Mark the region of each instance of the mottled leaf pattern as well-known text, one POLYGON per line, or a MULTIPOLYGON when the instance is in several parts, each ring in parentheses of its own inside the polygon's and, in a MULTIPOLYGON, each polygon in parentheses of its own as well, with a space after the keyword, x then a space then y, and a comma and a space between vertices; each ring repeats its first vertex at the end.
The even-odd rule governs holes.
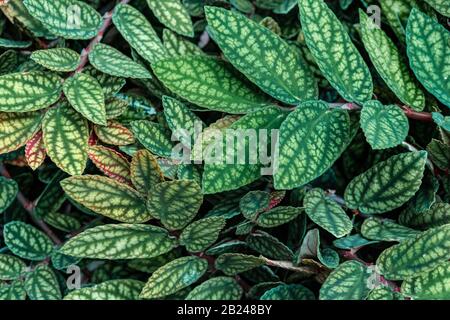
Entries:
POLYGON ((224 253, 217 258, 215 264, 216 268, 221 271, 227 275, 232 276, 255 268, 264 264, 264 260, 260 258, 254 256, 242 254, 228 253, 224 253))
POLYGON ((38 50, 33 52, 30 58, 37 63, 52 71, 57 71, 66 72, 73 71, 77 68, 80 63, 81 58, 79 54, 71 49, 65 48, 53 48, 55 49, 38 50))
POLYGON ((95 285, 91 287, 82 288, 77 290, 72 291, 64 297, 64 300, 137 300, 142 289, 144 285, 141 281, 129 279, 121 279, 117 280, 111 280, 95 285))
POLYGON ((27 143, 25 149, 25 155, 27 162, 31 169, 36 170, 44 161, 47 155, 43 138, 43 134, 42 131, 38 131, 27 143))
POLYGON ((371 240, 388 241, 395 241, 400 242, 408 239, 413 238, 421 232, 398 224, 390 220, 383 220, 375 218, 370 218, 365 220, 361 227, 361 234, 366 238, 371 240))
POLYGON ((402 293, 415 299, 426 300, 446 300, 450 299, 450 263, 445 262, 430 271, 422 273, 421 274, 405 280, 402 284, 401 289, 402 293))
POLYGON ((131 179, 136 189, 142 194, 146 195, 159 183, 164 181, 164 177, 162 172, 156 159, 151 153, 146 150, 140 150, 135 153, 132 159, 130 168, 131 172, 131 179))
POLYGON ((243 290, 237 282, 233 278, 225 277, 215 277, 204 282, 198 286, 193 289, 186 298, 186 300, 239 300, 243 294, 243 290))
POLYGON ((35 134, 38 130, 40 126, 42 118, 42 114, 37 112, 29 112, 25 113, 0 113, 0 153, 6 153, 17 150, 28 142, 35 134))
POLYGON ((280 206, 273 209, 266 211, 262 212, 258 217, 256 221, 256 224, 262 227, 267 228, 271 228, 279 226, 287 223, 291 221, 296 217, 304 211, 300 208, 280 206))
POLYGON ((138 141, 147 149, 156 155, 164 157, 172 157, 173 143, 171 140, 171 136, 170 131, 161 125, 157 123, 144 120, 139 120, 131 122, 131 129, 135 136, 138 141))
POLYGON ((1 178, 0 176, 0 213, 3 213, 11 204, 15 199, 18 192, 18 187, 17 182, 11 179, 8 179, 2 176, 1 178))
POLYGON ((153 12, 160 22, 166 26, 179 34, 192 37, 194 34, 194 30, 192 22, 188 12, 181 2, 181 0, 146 0, 149 6, 153 12))
POLYGON ((94 126, 95 133, 100 140, 105 143, 117 146, 123 146, 135 143, 135 139, 132 132, 128 128, 124 126, 120 123, 115 121, 108 121, 107 126, 94 126))
POLYGON ((57 278, 55 274, 50 267, 45 265, 41 265, 36 268, 33 272, 28 274, 24 283, 24 286, 27 293, 31 300, 60 300, 62 297, 61 292, 57 278))
POLYGON ((205 249, 216 241, 219 235, 220 231, 224 228, 226 221, 223 217, 208 217, 194 222, 188 226, 184 229, 180 236, 180 244, 184 245, 188 251, 193 252, 200 252, 205 250, 205 249))
POLYGON ((315 300, 314 294, 307 288, 301 285, 294 284, 286 285, 281 285, 266 291, 259 300, 315 300))
POLYGON ((112 149, 102 146, 94 146, 90 147, 88 153, 89 157, 93 162, 103 173, 109 177, 114 179, 122 183, 131 184, 130 177, 130 165, 127 159, 120 153, 112 149))
POLYGON ((20 259, 14 256, 10 255, 0 254, 0 280, 13 280, 19 278, 26 270, 26 264, 20 259))

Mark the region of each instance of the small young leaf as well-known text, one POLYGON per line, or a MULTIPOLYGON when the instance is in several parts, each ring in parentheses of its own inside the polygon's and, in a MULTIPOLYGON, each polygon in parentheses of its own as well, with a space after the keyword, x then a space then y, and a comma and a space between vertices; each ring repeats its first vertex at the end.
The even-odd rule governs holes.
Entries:
POLYGON ((71 105, 86 118, 94 123, 101 125, 106 125, 105 97, 104 96, 103 90, 97 80, 87 74, 79 73, 64 82, 64 93, 71 105))
POLYGON ((378 101, 373 100, 365 103, 361 113, 360 123, 367 140, 373 149, 383 149, 395 147, 403 142, 408 135, 409 127, 408 119, 402 110, 397 105, 389 105, 385 106, 378 101))
POLYGON ((162 224, 169 230, 176 230, 183 229, 196 215, 203 201, 203 196, 200 188, 194 181, 188 180, 176 180, 174 181, 162 182, 154 186, 151 190, 148 198, 147 207, 149 214, 156 218, 160 219, 162 224))
POLYGON ((318 95, 317 83, 311 71, 297 50, 271 31, 241 14, 220 8, 206 6, 205 10, 208 23, 208 31, 221 48, 224 54, 230 62, 263 90, 275 98, 289 104, 297 104, 301 101, 317 99, 318 95))
POLYGON ((91 228, 68 240, 60 250, 61 253, 72 256, 81 258, 104 259, 112 260, 123 259, 140 259, 156 257, 172 250, 177 244, 176 239, 170 236, 166 230, 158 227, 149 225, 123 224, 110 224, 91 228))
POLYGON ((30 57, 32 60, 48 69, 53 71, 68 72, 76 70, 79 64, 81 59, 80 55, 76 52, 70 49, 66 48, 53 48, 55 49, 38 50, 33 52, 30 57))
POLYGON ((304 198, 304 202, 305 210, 311 220, 338 238, 342 237, 350 233, 353 227, 352 222, 346 213, 341 207, 341 206, 327 196, 323 190, 317 188, 309 191, 304 198))
POLYGON ((61 292, 57 278, 55 274, 51 268, 45 265, 40 265, 32 272, 27 275, 24 285, 26 291, 31 300, 60 300, 62 296, 61 292))
POLYGON ((151 25, 145 17, 145 16, 132 6, 123 4, 119 4, 116 8, 113 15, 113 20, 114 24, 126 41, 146 60, 151 63, 154 63, 167 55, 166 51, 158 36, 151 25))
POLYGON ((5 243, 11 252, 22 258, 35 261, 39 261, 43 260, 50 255, 53 249, 53 244, 49 238, 44 233, 30 225, 19 221, 14 221, 5 225, 3 231, 4 239, 5 243))
POLYGON ((18 187, 17 182, 11 179, 8 179, 2 176, 0 178, 0 213, 3 213, 14 201, 18 192, 18 187))
POLYGON ((383 213, 398 208, 410 199, 419 189, 424 172, 427 155, 425 151, 404 153, 390 157, 388 160, 378 163, 367 171, 356 177, 349 183, 345 191, 345 200, 347 205, 353 209, 357 209, 366 214, 383 213))
POLYGON ((367 284, 371 273, 368 270, 362 263, 355 261, 348 261, 343 263, 330 274, 320 289, 320 300, 365 300, 370 290, 367 284))
POLYGON ((53 212, 47 212, 44 216, 43 218, 46 223, 55 228, 61 230, 65 232, 72 232, 77 230, 81 228, 81 224, 79 220, 69 215, 61 213, 53 212))
POLYGON ((223 217, 210 217, 201 219, 194 222, 186 227, 181 234, 179 240, 180 240, 180 244, 185 246, 188 251, 193 252, 200 252, 206 249, 218 239, 220 231, 225 227, 226 221, 223 217))
POLYGON ((306 42, 319 67, 323 74, 331 84, 340 94, 344 99, 350 102, 354 102, 363 103, 372 97, 373 89, 372 77, 368 68, 364 60, 352 42, 350 37, 345 30, 342 24, 333 12, 323 0, 299 0, 300 18, 305 37, 306 42))
POLYGON ((380 271, 387 279, 396 280, 400 280, 412 277, 423 272, 431 271, 441 263, 450 259, 450 244, 448 240, 450 236, 450 225, 445 225, 425 231, 416 237, 402 242, 389 248, 381 253, 377 260, 376 264, 380 271))
POLYGON ((182 35, 188 36, 190 37, 194 36, 194 30, 192 22, 188 12, 183 4, 178 0, 147 0, 147 3, 153 12, 160 22, 172 30, 182 35))
POLYGON ((145 69, 142 65, 134 61, 116 49, 108 45, 98 43, 89 54, 89 61, 95 68, 107 74, 118 77, 143 79, 152 77, 149 71, 145 69))
POLYGON ((326 103, 319 101, 312 101, 303 103, 294 111, 288 116, 281 126, 280 130, 279 147, 280 151, 279 156, 276 160, 274 180, 275 189, 290 189, 301 186, 313 180, 321 175, 333 165, 348 144, 350 136, 350 120, 347 112, 339 110, 329 110, 326 103))
POLYGON ((88 143, 89 135, 87 122, 83 117, 70 107, 64 104, 61 104, 47 112, 43 120, 42 128, 43 132, 43 139, 46 146, 46 151, 53 162, 64 171, 72 175, 82 174, 85 168, 88 157, 88 143))
POLYGON ((424 94, 418 86, 415 79, 413 78, 404 58, 401 55, 394 43, 381 29, 374 25, 372 20, 360 9, 360 18, 362 38, 366 49, 376 69, 388 86, 404 104, 411 106, 415 110, 420 111, 424 109, 425 105, 425 98, 424 94))
POLYGON ((87 287, 72 291, 64 297, 64 300, 135 300, 139 300, 139 295, 142 290, 144 283, 140 281, 136 280, 128 279, 119 279, 117 280, 109 280, 91 287, 87 287))
POLYGON ((39 110, 48 107, 57 101, 60 97, 62 86, 62 79, 57 75, 52 73, 37 71, 23 73, 14 73, 0 76, 0 111, 7 112, 25 112, 39 110))
POLYGON ((365 220, 361 227, 361 234, 366 238, 371 240, 388 241, 395 241, 399 242, 416 237, 420 232, 416 230, 405 227, 394 222, 390 220, 383 220, 375 218, 370 218, 365 220))
POLYGON ((234 114, 242 114, 262 108, 267 105, 267 100, 262 96, 255 93, 250 86, 243 82, 232 73, 228 65, 224 62, 212 57, 200 56, 184 56, 167 59, 158 62, 152 65, 155 74, 164 85, 176 94, 195 104, 201 106, 210 110, 221 111, 234 114))
POLYGON ((31 15, 38 20, 48 29, 54 34, 69 39, 89 39, 95 37, 102 24, 102 19, 99 13, 93 8, 85 2, 74 0, 60 0, 52 2, 45 0, 24 0, 24 4, 31 15), (78 18, 75 20, 72 15, 76 14, 78 18))
POLYGON ((262 212, 258 217, 256 221, 256 224, 262 227, 267 228, 271 228, 280 226, 289 222, 296 218, 300 214, 304 211, 301 208, 293 207, 280 206, 273 209, 266 211, 262 212))
POLYGON ((14 256, 10 255, 0 254, 0 280, 13 280, 19 278, 26 270, 26 266, 24 262, 20 259, 14 256))
POLYGON ((407 51, 411 66, 416 76, 425 88, 443 103, 450 108, 450 84, 449 77, 450 55, 450 32, 446 30, 443 26, 417 9, 413 9, 409 18, 406 35, 407 35, 407 51))
POLYGON ((208 267, 208 264, 206 260, 192 256, 188 256, 174 260, 155 271, 150 278, 149 278, 140 295, 141 298, 146 299, 159 298, 167 296, 187 287, 200 279, 206 271, 208 267))
POLYGON ((403 281, 401 288, 401 291, 404 295, 409 296, 417 300, 450 300, 450 262, 445 262, 433 269, 433 270, 416 275, 403 281))
POLYGON ((315 300, 314 293, 310 290, 302 285, 296 284, 289 284, 291 285, 282 284, 265 292, 261 297, 260 300, 315 300))
POLYGON ((138 192, 127 185, 118 182, 112 179, 100 176, 86 175, 82 176, 75 176, 61 180, 61 185, 69 197, 97 213, 122 222, 133 223, 142 223, 151 219, 150 213, 146 211, 145 201, 138 192))
POLYGON ((196 287, 190 292, 186 298, 186 300, 239 300, 243 294, 243 290, 239 284, 233 278, 225 277, 216 277, 208 280, 196 287))

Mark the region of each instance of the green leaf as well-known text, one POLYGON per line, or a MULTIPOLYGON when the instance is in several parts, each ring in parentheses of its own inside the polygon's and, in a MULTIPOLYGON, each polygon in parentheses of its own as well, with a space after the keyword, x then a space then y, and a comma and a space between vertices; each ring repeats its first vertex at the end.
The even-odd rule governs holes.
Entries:
POLYGON ((146 299, 159 298, 167 296, 189 286, 199 280, 207 270, 208 264, 206 260, 192 256, 187 256, 172 261, 156 270, 148 280, 140 295, 141 298, 146 299))
POLYGON ((62 170, 72 175, 82 174, 85 168, 88 157, 88 144, 89 134, 87 121, 83 117, 70 107, 65 104, 61 104, 55 108, 48 110, 44 118, 42 126, 43 132, 43 137, 47 153, 53 162, 62 170))
POLYGON ((277 260, 291 261, 294 255, 291 249, 288 247, 275 237, 265 232, 259 230, 249 234, 246 239, 247 245, 253 250, 266 257, 277 260))
POLYGON ((21 49, 27 48, 31 46, 33 42, 29 41, 18 41, 9 39, 1 38, 0 39, 0 47, 4 48, 21 49))
POLYGON ((231 70, 228 64, 214 57, 198 56, 183 56, 162 60, 152 65, 153 70, 158 79, 164 83, 164 85, 176 94, 193 103, 210 110, 219 111, 235 114, 241 114, 256 110, 264 107, 268 104, 266 98, 254 92, 250 86, 240 80, 231 70))
POLYGON ((340 205, 328 197, 322 189, 317 188, 309 191, 304 198, 305 211, 311 220, 338 238, 342 237, 350 233, 353 227, 352 222, 346 213, 341 207, 340 205))
POLYGON ((368 284, 370 273, 368 269, 361 263, 356 261, 348 261, 343 263, 331 273, 323 284, 320 290, 320 300, 365 300, 370 291, 368 284))
POLYGON ((298 284, 292 284, 288 285, 286 284, 282 284, 265 292, 261 297, 260 300, 315 300, 314 293, 310 290, 302 285, 298 284))
POLYGON ((80 63, 81 59, 80 55, 76 52, 68 48, 53 48, 55 49, 38 50, 33 52, 30 57, 32 60, 50 70, 55 71, 68 72, 76 70, 80 63))
POLYGON ((321 175, 332 166, 344 150, 348 143, 350 138, 350 121, 348 113, 344 111, 335 109, 329 110, 327 104, 321 101, 309 101, 301 104, 296 110, 291 113, 283 123, 280 129, 279 146, 279 157, 276 157, 274 184, 276 189, 292 189, 303 185, 313 180, 321 175))
POLYGON ((128 161, 125 156, 118 152, 113 149, 99 145, 89 147, 88 155, 91 160, 97 167, 101 171, 107 176, 116 180, 119 182, 131 185, 130 174, 130 165, 128 161))
POLYGON ((90 175, 76 176, 67 178, 61 181, 61 185, 69 197, 91 210, 97 213, 118 221, 130 223, 142 223, 151 219, 150 213, 146 211, 145 201, 138 192, 127 185, 106 177, 90 175))
POLYGON ((4 225, 3 234, 5 243, 12 253, 22 258, 35 261, 43 260, 50 255, 53 249, 53 244, 49 238, 44 233, 30 225, 19 221, 14 221, 4 225))
POLYGON ((250 255, 241 254, 235 253, 224 253, 217 258, 215 262, 215 267, 227 275, 232 276, 255 268, 264 265, 264 260, 260 258, 250 255))
POLYGON ((430 155, 430 157, 434 164, 438 167, 443 170, 447 170, 450 166, 450 146, 445 144, 438 140, 434 139, 433 138, 426 148, 430 155))
POLYGON ((341 22, 323 0, 303 0, 298 3, 300 11, 300 18, 306 42, 320 69, 325 77, 344 99, 350 102, 363 103, 372 98, 373 88, 372 78, 368 68, 364 60, 354 45, 341 22))
POLYGON ((24 285, 26 291, 31 300, 60 300, 62 296, 61 292, 57 278, 55 274, 51 268, 45 265, 40 265, 32 272, 27 275, 24 285))
POLYGON ((411 66, 416 76, 425 88, 443 103, 450 108, 450 83, 449 79, 450 61, 450 32, 446 30, 443 26, 417 9, 413 9, 409 18, 406 35, 407 35, 407 51, 411 66))
POLYGON ((397 105, 389 105, 385 106, 378 101, 373 100, 365 103, 361 113, 360 123, 367 140, 373 149, 383 149, 395 147, 403 142, 408 135, 409 127, 408 119, 403 111, 397 105))
POLYGON ((399 222, 412 228, 425 229, 436 227, 450 223, 450 204, 446 203, 435 203, 430 209, 424 212, 417 212, 413 210, 406 210, 400 214, 399 218, 399 222))
POLYGON ((172 158, 172 151, 174 147, 171 137, 170 131, 158 123, 153 122, 146 120, 139 120, 131 122, 131 129, 135 136, 138 141, 147 149, 153 153, 160 156, 172 158))
POLYGON ((62 79, 57 75, 52 73, 37 71, 22 73, 14 73, 0 76, 0 111, 7 112, 25 112, 39 110, 48 107, 57 101, 60 97, 62 85, 62 79))
POLYGON ((366 238, 371 240, 388 241, 395 241, 400 242, 409 239, 413 238, 421 232, 398 224, 390 220, 385 220, 374 218, 369 218, 364 221, 361 227, 361 234, 366 238))
POLYGON ((0 286, 0 300, 25 300, 26 298, 26 292, 23 285, 23 281, 18 280, 11 283, 13 284, 0 286))
POLYGON ((150 225, 116 224, 109 224, 91 228, 68 240, 60 250, 64 254, 81 258, 104 259, 112 260, 123 259, 151 258, 168 252, 177 246, 177 240, 169 235, 167 231, 161 228, 150 225))
POLYGON ((240 210, 244 217, 249 220, 255 220, 259 214, 269 209, 270 199, 270 195, 268 192, 260 191, 249 191, 245 196, 240 199, 239 206, 240 210))
POLYGON ((17 66, 18 62, 18 55, 16 51, 12 50, 8 50, 0 55, 0 75, 2 75, 10 73, 14 71, 17 66))
POLYGON ((167 52, 167 55, 173 57, 177 56, 194 55, 202 55, 203 53, 199 47, 193 43, 188 41, 181 37, 176 35, 175 33, 168 29, 163 29, 163 38, 164 46, 167 52))
POLYGON ((16 150, 25 145, 36 133, 39 129, 43 115, 38 112, 16 113, 0 113, 0 154, 8 153, 16 150))
POLYGON ((65 95, 72 106, 85 117, 92 122, 101 125, 107 125, 106 120, 105 99, 103 91, 98 81, 94 78, 87 74, 78 73, 65 81, 63 90, 65 95))
POLYGON ((318 95, 317 83, 309 67, 296 49, 265 27, 247 18, 242 14, 216 7, 206 6, 205 10, 208 23, 208 31, 213 38, 217 42, 225 56, 231 63, 264 91, 280 101, 291 104, 296 104, 301 101, 317 99, 318 95))
POLYGON ((367 298, 367 300, 396 300, 393 291, 388 287, 382 286, 378 286, 380 287, 377 287, 370 292, 367 298))
POLYGON ((64 297, 64 300, 139 300, 139 295, 144 285, 141 281, 129 279, 119 279, 117 280, 109 280, 91 287, 82 288, 77 290, 72 291, 64 297))
POLYGON ((181 234, 179 240, 180 240, 180 244, 185 246, 188 251, 193 252, 200 252, 205 250, 217 240, 219 236, 220 231, 225 227, 226 221, 223 217, 209 217, 207 218, 201 219, 194 222, 186 227, 181 234))
POLYGON ((420 111, 424 109, 425 105, 425 95, 418 86, 416 81, 411 74, 405 59, 397 48, 392 40, 377 26, 373 22, 361 9, 360 12, 360 17, 362 40, 373 64, 380 75, 388 86, 403 103, 411 107, 415 110, 420 111))
POLYGON ((319 229, 315 228, 308 231, 304 236, 303 241, 300 247, 297 251, 294 261, 297 265, 299 265, 305 262, 305 259, 316 259, 328 268, 332 269, 336 268, 339 264, 339 256, 336 251, 330 248, 321 248, 320 234, 319 229))
POLYGON ((450 132, 450 116, 445 116, 445 118, 442 114, 435 112, 433 112, 432 115, 433 121, 439 126, 445 130, 449 132, 450 132))
POLYGON ((285 224, 291 221, 296 217, 304 211, 300 208, 294 207, 280 206, 273 209, 266 211, 262 212, 258 217, 256 221, 256 224, 262 227, 267 228, 271 228, 280 226, 285 224))
POLYGON ((450 17, 450 4, 448 1, 444 0, 424 0, 437 11, 441 14, 447 17, 450 17))
POLYGON ((65 255, 58 251, 53 251, 52 255, 51 256, 52 265, 55 269, 63 271, 68 271, 66 270, 70 267, 69 266, 78 264, 81 260, 80 258, 77 258, 65 255))
POLYGON ((14 201, 18 192, 18 187, 17 182, 11 179, 8 179, 2 176, 0 178, 0 213, 3 213, 14 201))
POLYGON ((419 152, 412 152, 395 155, 384 161, 380 162, 365 172, 354 178, 348 185, 345 191, 345 201, 349 208, 353 209, 357 209, 366 214, 383 213, 398 208, 414 196, 419 189, 424 172, 427 154, 424 150, 419 152))
POLYGON ((132 132, 129 129, 118 122, 109 120, 106 126, 97 126, 99 125, 94 126, 94 132, 102 142, 116 146, 124 146, 129 145, 135 143, 135 139, 132 132))
POLYGON ((444 262, 431 271, 425 272, 411 278, 406 279, 402 284, 401 291, 404 295, 412 297, 417 300, 450 300, 450 262, 444 262))
MULTIPOLYGON (((285 112, 275 107, 268 107, 248 114, 233 123, 220 135, 213 131, 213 141, 208 147, 204 148, 206 155, 204 155, 205 164, 202 182, 203 192, 206 194, 216 193, 224 191, 233 190, 246 185, 260 178, 263 173, 263 169, 271 171, 271 164, 267 163, 261 156, 270 153, 270 147, 273 136, 272 129, 278 129, 286 116, 285 112), (258 134, 254 134, 255 130, 262 130, 258 134), (266 140, 261 139, 263 134, 266 136, 266 140), (266 143, 267 149, 264 148, 266 143)), ((197 157, 197 153, 195 153, 194 160, 197 157)))
POLYGON ((72 232, 77 230, 81 228, 81 224, 79 220, 69 215, 55 212, 47 212, 43 218, 46 223, 55 228, 62 231, 67 232, 72 232))
POLYGON ((380 0, 381 7, 385 17, 387 21, 397 37, 401 42, 403 44, 405 44, 406 38, 406 27, 409 16, 411 11, 414 6, 418 6, 416 0, 380 0))
POLYGON ((450 244, 448 240, 450 236, 450 224, 442 226, 425 231, 416 237, 402 242, 399 244, 391 247, 381 253, 377 260, 376 264, 380 271, 387 279, 396 280, 400 280, 412 277, 423 272, 431 271, 441 263, 450 259, 450 244))
POLYGON ((117 5, 113 15, 113 20, 114 24, 125 40, 146 60, 151 63, 154 63, 167 55, 166 51, 158 36, 151 25, 145 17, 145 16, 132 6, 123 4, 117 5))
POLYGON ((160 219, 162 224, 169 230, 176 230, 183 229, 194 218, 203 202, 203 196, 200 187, 193 180, 174 180, 157 184, 151 191, 148 198, 147 207, 149 213, 154 217, 160 219))
POLYGON ((140 150, 134 154, 131 163, 131 179, 136 189, 142 194, 147 195, 153 187, 159 183, 164 181, 164 177, 162 172, 155 157, 151 153, 146 150, 140 150))
POLYGON ((226 301, 235 300, 240 300, 243 294, 243 290, 239 284, 233 278, 225 277, 216 277, 208 280, 196 287, 190 292, 186 298, 186 300, 228 300, 226 301))
POLYGON ((371 241, 362 237, 360 234, 355 234, 349 236, 338 239, 334 241, 333 240, 333 245, 338 248, 340 249, 344 249, 348 250, 356 248, 360 248, 370 244, 376 243, 379 241, 371 241))
POLYGON ((100 43, 99 42, 89 54, 89 61, 95 68, 105 73, 113 76, 139 79, 152 78, 150 72, 141 65, 111 46, 100 43))
POLYGON ((191 37, 195 36, 194 35, 194 30, 192 22, 188 12, 183 4, 178 0, 147 0, 147 4, 151 9, 156 17, 161 23, 179 34, 191 37))
POLYGON ((0 254, 0 280, 13 280, 18 278, 25 272, 27 268, 24 262, 20 259, 14 256, 10 255, 0 254))
POLYGON ((45 0, 24 0, 24 4, 31 15, 38 20, 49 30, 54 34, 69 39, 89 39, 96 36, 102 24, 102 19, 99 13, 89 5, 84 2, 75 0, 61 0, 53 2, 49 2, 45 0))
POLYGON ((91 66, 87 66, 83 71, 84 73, 89 75, 97 80, 102 88, 106 98, 107 97, 116 94, 125 86, 126 80, 122 78, 119 78, 104 74, 99 71, 91 66))

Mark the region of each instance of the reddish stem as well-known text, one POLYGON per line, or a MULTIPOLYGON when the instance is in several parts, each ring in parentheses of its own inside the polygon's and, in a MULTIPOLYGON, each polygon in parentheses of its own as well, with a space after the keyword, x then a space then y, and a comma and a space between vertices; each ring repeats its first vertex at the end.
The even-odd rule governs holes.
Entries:
MULTIPOLYGON (((23 207, 29 214, 34 223, 40 227, 52 240, 56 244, 61 246, 62 242, 54 233, 48 226, 46 223, 37 217, 34 210, 35 208, 35 204, 24 196, 22 192, 19 191, 16 197, 23 207)), ((10 174, 4 165, 0 162, 0 174, 8 179, 12 179, 10 174)))
POLYGON ((432 122, 433 121, 432 114, 427 112, 418 112, 413 110, 407 106, 400 106, 403 110, 405 114, 408 118, 420 121, 428 122, 432 122))
MULTIPOLYGON (((115 8, 115 6, 113 9, 105 13, 103 17, 103 23, 96 37, 92 39, 88 46, 82 50, 80 63, 74 73, 78 73, 82 71, 86 65, 88 61, 88 56, 91 51, 92 51, 96 44, 100 43, 104 36, 107 30, 110 26, 112 22, 112 18, 115 8)), ((130 2, 130 0, 122 0, 118 3, 121 4, 126 4, 130 2)))

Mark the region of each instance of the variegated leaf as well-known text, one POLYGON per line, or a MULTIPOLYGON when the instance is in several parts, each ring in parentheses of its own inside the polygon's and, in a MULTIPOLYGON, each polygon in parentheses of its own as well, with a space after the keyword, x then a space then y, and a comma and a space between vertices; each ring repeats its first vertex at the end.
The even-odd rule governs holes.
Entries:
POLYGON ((100 126, 98 125, 94 126, 95 133, 100 140, 105 143, 112 145, 119 146, 123 146, 133 144, 135 141, 133 134, 128 128, 124 126, 120 123, 116 121, 108 121, 106 126, 100 126))
POLYGON ((109 177, 114 179, 122 183, 131 184, 130 175, 130 164, 126 158, 120 153, 112 149, 103 146, 97 145, 89 148, 88 153, 89 157, 92 161, 103 173, 109 177))
POLYGON ((68 48, 52 48, 54 49, 38 50, 33 52, 30 57, 32 60, 50 70, 55 71, 66 72, 75 71, 80 63, 81 59, 80 55, 76 52, 68 48))
POLYGON ((232 278, 228 277, 214 277, 204 282, 196 287, 190 292, 186 298, 186 300, 228 300, 226 301, 235 300, 239 300, 243 294, 243 290, 241 286, 232 278))
POLYGON ((27 143, 25 149, 25 156, 28 164, 32 170, 36 170, 44 161, 47 155, 43 138, 43 134, 42 131, 38 131, 27 143))
POLYGON ((194 30, 192 22, 188 12, 185 7, 181 2, 181 0, 147 0, 147 3, 153 12, 160 22, 172 30, 182 35, 188 36, 190 37, 194 36, 194 30))

